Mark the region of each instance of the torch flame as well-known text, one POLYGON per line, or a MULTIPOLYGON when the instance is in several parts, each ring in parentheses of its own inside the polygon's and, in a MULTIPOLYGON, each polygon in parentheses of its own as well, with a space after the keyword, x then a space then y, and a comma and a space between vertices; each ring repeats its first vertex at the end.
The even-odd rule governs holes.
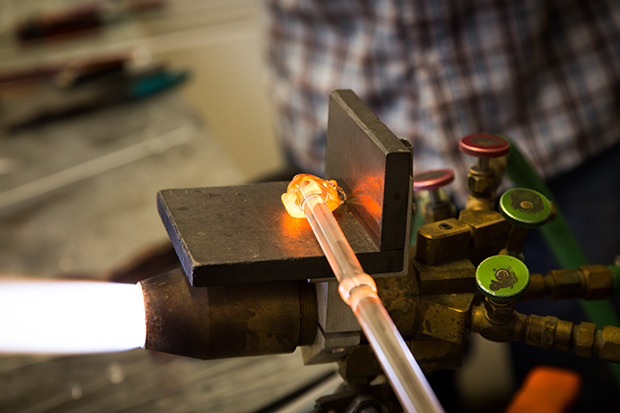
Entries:
POLYGON ((145 311, 142 290, 140 285, 93 282, 56 281, 48 282, 31 281, 27 282, 6 281, 0 283, 0 353, 21 353, 68 354, 119 351, 144 346, 146 334, 145 311))

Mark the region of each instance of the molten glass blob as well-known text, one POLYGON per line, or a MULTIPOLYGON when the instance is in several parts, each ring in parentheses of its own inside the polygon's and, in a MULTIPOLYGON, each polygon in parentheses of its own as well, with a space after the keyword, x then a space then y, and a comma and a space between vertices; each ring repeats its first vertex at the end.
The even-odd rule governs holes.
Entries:
POLYGON ((344 192, 337 184, 335 180, 325 180, 310 174, 297 174, 288 185, 286 193, 282 194, 281 199, 288 213, 295 218, 304 218, 304 203, 306 199, 317 194, 321 198, 330 211, 337 209, 345 200, 345 196, 344 192))
POLYGON ((104 352, 126 350, 143 346, 145 342, 146 330, 144 299, 140 285, 93 282, 56 281, 46 282, 35 281, 25 282, 0 282, 0 353, 22 353, 68 354, 104 352))

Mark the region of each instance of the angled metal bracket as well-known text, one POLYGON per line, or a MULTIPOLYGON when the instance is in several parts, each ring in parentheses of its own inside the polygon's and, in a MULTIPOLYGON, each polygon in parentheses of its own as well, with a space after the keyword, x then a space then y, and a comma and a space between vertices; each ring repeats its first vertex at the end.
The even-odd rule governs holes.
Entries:
MULTIPOLYGON (((237 186, 163 190, 158 193, 158 209, 162 220, 191 284, 196 287, 202 286, 304 279, 324 280, 333 278, 333 274, 306 220, 292 218, 286 212, 279 198, 286 189, 288 181, 237 186)), ((412 149, 392 133, 352 91, 341 90, 330 93, 326 164, 326 178, 337 180, 348 195, 347 202, 335 211, 335 216, 364 268, 370 274, 398 273, 404 270, 408 253, 412 198, 412 149)))

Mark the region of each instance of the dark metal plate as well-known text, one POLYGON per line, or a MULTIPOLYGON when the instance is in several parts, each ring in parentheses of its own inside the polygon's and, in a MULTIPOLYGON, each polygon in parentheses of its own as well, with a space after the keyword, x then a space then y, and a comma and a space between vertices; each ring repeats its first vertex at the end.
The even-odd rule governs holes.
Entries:
POLYGON ((352 90, 340 90, 330 93, 326 156, 326 177, 337 181, 345 190, 349 199, 346 201, 382 251, 408 248, 409 242, 407 238, 408 228, 407 221, 412 207, 412 148, 408 147, 391 132, 352 90))
MULTIPOLYGON (((280 196, 286 189, 288 182, 276 182, 227 187, 162 190, 158 194, 158 210, 191 284, 196 287, 237 283, 251 283, 281 280, 322 279, 334 276, 306 220, 293 218, 288 215, 280 200, 280 196)), ((412 152, 387 129, 352 91, 336 91, 331 94, 328 142, 327 177, 338 179, 350 196, 345 204, 336 210, 334 214, 366 272, 370 274, 399 272, 403 270, 408 248, 408 226, 411 201, 412 152)))

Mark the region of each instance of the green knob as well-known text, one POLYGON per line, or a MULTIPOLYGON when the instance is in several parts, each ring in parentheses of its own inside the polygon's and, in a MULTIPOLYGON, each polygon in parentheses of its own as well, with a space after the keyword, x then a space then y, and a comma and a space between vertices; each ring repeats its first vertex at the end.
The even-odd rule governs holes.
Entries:
POLYGON ((500 211, 506 220, 513 225, 524 228, 537 228, 545 224, 552 214, 552 205, 546 197, 538 192, 530 189, 520 188, 515 188, 504 193, 500 199, 500 211))
POLYGON ((487 258, 478 265, 476 272, 476 280, 478 288, 483 295, 496 302, 503 303, 507 303, 515 300, 523 294, 529 285, 529 270, 522 261, 517 258, 507 255, 498 255, 487 258))

